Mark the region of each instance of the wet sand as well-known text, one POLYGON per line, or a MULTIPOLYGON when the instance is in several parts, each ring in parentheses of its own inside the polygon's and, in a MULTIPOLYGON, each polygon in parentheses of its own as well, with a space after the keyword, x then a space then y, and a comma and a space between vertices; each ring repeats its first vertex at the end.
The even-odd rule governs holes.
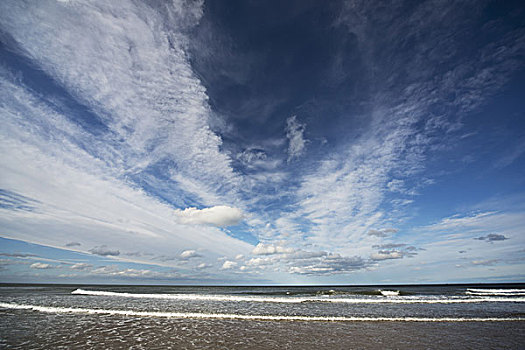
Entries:
POLYGON ((61 348, 128 349, 151 349, 155 348, 170 349, 355 349, 521 349, 525 343, 525 322, 470 322, 456 323, 452 322, 432 323, 397 322, 289 322, 222 320, 205 320, 128 317, 111 315, 82 315, 50 314, 21 310, 2 310, 0 314, 0 344, 2 348, 37 349, 61 348))

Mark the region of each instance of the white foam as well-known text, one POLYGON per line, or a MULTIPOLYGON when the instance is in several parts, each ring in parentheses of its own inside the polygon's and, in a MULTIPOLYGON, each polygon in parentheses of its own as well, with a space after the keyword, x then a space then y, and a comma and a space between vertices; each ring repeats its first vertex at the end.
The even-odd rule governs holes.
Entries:
POLYGON ((398 296, 400 293, 400 291, 381 290, 380 289, 380 293, 384 296, 398 296))
POLYGON ((525 289, 473 289, 470 288, 464 293, 468 295, 481 296, 525 296, 525 289))
POLYGON ((521 292, 525 293, 525 289, 479 289, 469 288, 466 290, 473 292, 477 292, 496 293, 517 293, 521 292))
POLYGON ((0 308, 13 309, 29 310, 47 313, 98 314, 128 316, 150 317, 173 318, 210 319, 262 320, 271 321, 303 321, 326 322, 496 322, 525 321, 525 318, 517 317, 490 318, 457 317, 430 318, 426 317, 342 317, 320 316, 292 316, 270 315, 221 314, 197 313, 162 312, 106 309, 71 308, 61 307, 52 307, 22 304, 4 303, 0 302, 0 308))
POLYGON ((396 297, 383 298, 379 297, 361 298, 348 298, 332 297, 326 296, 322 298, 314 297, 310 298, 298 297, 266 297, 248 296, 226 295, 196 294, 146 294, 128 293, 104 291, 96 291, 77 289, 72 292, 72 294, 113 297, 134 298, 159 299, 176 300, 205 301, 247 302, 289 303, 321 302, 359 304, 388 303, 411 304, 425 303, 430 304, 476 303, 489 302, 525 302, 525 298, 492 297, 470 298, 445 298, 423 297, 396 297))

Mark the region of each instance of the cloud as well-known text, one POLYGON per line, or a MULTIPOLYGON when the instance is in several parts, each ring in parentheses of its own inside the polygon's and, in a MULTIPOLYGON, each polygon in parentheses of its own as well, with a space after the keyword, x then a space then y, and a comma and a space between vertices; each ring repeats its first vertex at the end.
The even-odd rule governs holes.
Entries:
POLYGON ((389 228, 388 228, 386 229, 379 230, 373 229, 370 230, 366 233, 371 236, 382 237, 386 237, 391 233, 395 233, 399 231, 397 229, 389 228))
POLYGON ((198 257, 200 257, 202 256, 195 251, 196 250, 185 250, 180 254, 180 258, 185 260, 198 257))
POLYGON ((84 263, 75 263, 69 268, 76 270, 88 270, 92 268, 93 266, 92 264, 84 263))
POLYGON ((266 257, 260 258, 262 257, 258 257, 256 258, 252 258, 246 263, 248 266, 259 267, 264 266, 271 265, 279 261, 280 260, 270 257, 266 257))
POLYGON ((499 262, 499 259, 488 259, 484 260, 476 260, 472 261, 472 264, 475 265, 491 266, 499 262))
POLYGON ((488 235, 475 238, 477 240, 484 240, 491 243, 495 241, 503 241, 509 239, 503 235, 499 234, 488 234, 488 235))
POLYGON ((98 275, 117 277, 135 278, 139 277, 146 278, 167 278, 171 277, 170 274, 167 274, 146 269, 134 269, 132 268, 120 269, 116 266, 112 265, 110 266, 103 266, 98 268, 91 271, 91 274, 98 275))
POLYGON ((371 258, 374 260, 380 260, 395 259, 399 259, 404 257, 404 255, 402 252, 395 250, 380 250, 379 252, 371 254, 371 258))
POLYGON ((50 269, 55 267, 49 264, 43 263, 41 263, 37 262, 30 265, 30 268, 35 269, 50 269))
POLYGON ((237 266, 237 262, 226 260, 223 264, 221 268, 222 269, 224 270, 231 269, 237 266))
POLYGON ((254 148, 250 148, 245 150, 238 154, 237 155, 237 159, 238 159, 242 162, 247 165, 258 162, 267 160, 267 155, 265 151, 261 149, 254 148))
POLYGON ((407 244, 397 243, 385 243, 387 244, 375 245, 374 244, 373 248, 384 249, 400 248, 403 247, 407 246, 407 244))
POLYGON ((196 268, 201 270, 204 269, 210 268, 214 266, 213 265, 205 263, 200 263, 200 264, 196 266, 196 268))
POLYGON ((330 254, 324 251, 310 251, 298 250, 294 250, 293 252, 285 254, 284 258, 290 260, 294 260, 311 259, 324 257, 330 254))
POLYGON ((293 159, 298 157, 302 155, 305 149, 307 141, 304 137, 305 124, 302 124, 298 121, 296 116, 292 116, 287 119, 285 131, 289 142, 288 149, 288 163, 293 159))
POLYGON ((344 257, 338 254, 331 254, 317 261, 307 263, 300 265, 291 266, 289 269, 289 273, 304 275, 328 275, 353 272, 367 267, 369 263, 360 257, 344 257))
MULTIPOLYGON (((368 1, 346 1, 337 21, 359 45, 363 67, 363 84, 370 86, 371 107, 363 112, 370 124, 366 126, 356 125, 337 146, 337 152, 322 155, 309 164, 308 171, 300 178, 298 190, 291 194, 295 200, 293 204, 294 212, 289 215, 297 225, 295 229, 285 231, 287 236, 278 236, 275 240, 305 241, 328 251, 336 248, 347 254, 357 249, 367 255, 365 246, 369 244, 369 228, 384 226, 402 220, 411 215, 405 207, 411 202, 394 196, 414 193, 406 184, 415 184, 414 189, 431 185, 430 181, 422 181, 421 173, 425 170, 428 154, 454 141, 461 126, 462 117, 480 106, 486 98, 495 92, 511 77, 517 68, 518 56, 523 44, 521 32, 491 43, 484 42, 471 58, 446 56, 444 52, 460 52, 465 39, 457 36, 458 26, 466 20, 473 21, 480 13, 474 15, 465 7, 438 4, 444 12, 432 10, 436 2, 428 2, 406 13, 404 6, 388 11, 379 10, 368 1), (398 48, 406 44, 406 37, 413 37, 410 55, 398 48), (496 57, 495 47, 506 47, 503 57, 496 57), (443 60, 453 60, 449 70, 442 64, 443 60), (432 44, 422 38, 434 38, 432 44), (437 64, 427 66, 427 59, 437 64), (435 136, 444 135, 449 142, 435 136), (496 68, 487 70, 487 64, 496 68), (392 94, 392 88, 401 93, 392 94), (435 113, 436 108, 440 108, 441 113, 435 113), (394 210, 384 210, 392 205, 394 210), (387 56, 389 62, 382 61, 387 56)), ((374 230, 371 236, 385 237, 385 233, 374 230)), ((400 255, 391 252, 377 257, 400 255)))
MULTIPOLYGON (((248 252, 254 247, 213 227, 189 227, 174 221, 173 208, 191 205, 213 206, 226 201, 242 205, 237 192, 243 179, 232 169, 230 155, 221 151, 222 139, 209 128, 208 119, 211 112, 205 89, 194 74, 186 52, 188 30, 197 24, 202 13, 202 2, 172 2, 157 6, 125 0, 115 4, 96 0, 89 5, 80 2, 72 7, 51 2, 25 3, 10 0, 0 3, 0 26, 8 41, 6 49, 17 60, 31 63, 22 67, 23 74, 19 76, 17 65, 0 67, 0 113, 2 117, 0 152, 10 154, 0 159, 2 177, 0 187, 31 199, 32 211, 3 210, 0 222, 8 237, 50 246, 64 246, 64 242, 82 242, 78 249, 86 253, 90 247, 118 247, 123 251, 134 251, 138 245, 143 253, 141 262, 159 263, 150 257, 190 248, 207 250, 212 255, 234 255, 248 252), (36 79, 45 83, 32 84, 36 79), (30 29, 26 24, 34 21, 30 29)), ((162 265, 175 266, 180 262, 176 260, 162 265)))
MULTIPOLYGON (((211 109, 206 91, 188 59, 188 34, 198 24, 203 13, 202 2, 182 1, 159 3, 125 1, 95 1, 67 6, 51 2, 3 1, 0 6, 2 32, 15 43, 4 51, 19 54, 21 62, 29 61, 48 83, 55 82, 59 95, 47 95, 50 89, 24 85, 26 72, 15 80, 4 67, 0 69, 2 132, 1 187, 35 200, 28 211, 7 210, 1 214, 0 223, 10 237, 58 247, 71 240, 82 242, 81 248, 109 246, 132 252, 138 245, 145 254, 168 255, 187 249, 203 249, 213 255, 249 254, 253 246, 210 226, 236 225, 243 215, 211 215, 208 211, 225 203, 251 214, 254 208, 270 227, 241 233, 266 243, 258 255, 279 256, 278 265, 295 263, 296 273, 329 273, 347 255, 369 256, 371 244, 393 232, 371 228, 386 227, 405 219, 408 200, 394 198, 422 174, 431 147, 447 144, 455 128, 460 128, 462 114, 480 105, 487 94, 497 90, 512 72, 512 62, 519 53, 517 38, 497 36, 497 42, 471 50, 462 50, 464 41, 460 36, 479 13, 462 10, 464 6, 428 2, 407 11, 403 6, 391 8, 392 14, 360 0, 346 3, 337 21, 359 47, 355 62, 362 62, 363 82, 366 99, 356 102, 360 115, 337 143, 330 137, 334 152, 320 153, 308 161, 308 168, 264 174, 245 174, 232 168, 232 164, 271 164, 270 147, 230 149, 208 124, 211 109), (288 247, 300 242, 314 245, 320 252, 308 252, 288 247), (475 56, 449 61, 456 52, 475 52, 475 56), (277 220, 284 208, 291 211, 284 220, 277 220), (405 47, 410 37, 411 54, 398 48, 405 47), (341 254, 340 259, 328 258, 335 249, 341 254), (276 187, 269 178, 287 181, 276 187), (176 211, 174 221, 173 208, 202 207, 176 211), (73 114, 62 99, 75 106, 73 114), (446 140, 437 137, 445 129, 446 140), (239 154, 234 162, 229 154, 239 154)), ((513 218, 495 214, 469 221, 456 217, 440 226, 442 230, 468 230, 469 240, 488 232, 509 233, 495 228, 500 221, 513 218)), ((288 163, 306 153, 305 126, 294 115, 286 120, 288 163)), ((382 247, 381 258, 404 254, 402 249, 382 247)), ((344 117, 352 120, 353 110, 344 117)), ((181 261, 172 259, 170 267, 181 261)), ((346 271, 352 272, 350 259, 346 271)))
POLYGON ((118 256, 120 255, 120 251, 116 250, 112 250, 110 249, 105 245, 100 245, 102 246, 97 246, 89 250, 92 254, 103 256, 118 256))
POLYGON ((407 191, 405 187, 404 180, 394 179, 387 183, 387 187, 390 191, 395 192, 402 193, 406 193, 407 191))
POLYGON ((65 243, 65 247, 70 247, 81 246, 81 243, 77 242, 70 242, 66 244, 65 243))
POLYGON ((183 224, 194 225, 210 225, 222 227, 234 225, 238 224, 243 218, 243 214, 240 209, 227 206, 216 206, 214 207, 201 209, 193 208, 187 208, 184 210, 178 210, 174 212, 177 217, 179 222, 183 224))
POLYGON ((376 253, 371 254, 370 258, 373 260, 378 261, 392 259, 400 259, 406 257, 413 257, 416 255, 418 250, 424 250, 421 248, 417 248, 414 246, 410 246, 406 244, 400 243, 389 243, 380 245, 375 245, 372 247, 380 250, 376 253))
POLYGON ((132 252, 127 252, 123 254, 127 256, 137 257, 141 257, 143 254, 143 253, 139 251, 136 251, 132 252))
POLYGON ((513 163, 525 153, 525 140, 522 139, 514 148, 514 149, 495 162, 494 166, 497 168, 503 168, 508 166, 512 164, 513 163))
POLYGON ((19 258, 34 257, 37 255, 26 253, 0 253, 0 256, 5 256, 19 258))
POLYGON ((252 254, 257 255, 267 255, 278 254, 293 253, 295 249, 291 248, 287 248, 282 246, 276 245, 259 243, 252 251, 252 254))

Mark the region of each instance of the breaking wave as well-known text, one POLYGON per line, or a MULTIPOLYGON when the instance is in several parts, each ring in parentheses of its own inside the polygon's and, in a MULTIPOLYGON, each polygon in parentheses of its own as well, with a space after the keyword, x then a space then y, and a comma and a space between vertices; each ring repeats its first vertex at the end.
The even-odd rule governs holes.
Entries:
POLYGON ((437 304, 470 303, 493 302, 525 302, 525 298, 491 297, 465 298, 466 297, 455 298, 439 297, 441 298, 417 296, 419 297, 397 297, 393 296, 388 298, 377 297, 365 298, 332 297, 327 296, 323 297, 297 297, 293 296, 287 297, 271 297, 267 296, 263 297, 253 296, 225 295, 201 294, 145 294, 89 290, 77 289, 71 293, 81 295, 132 298, 157 299, 200 301, 246 302, 286 303, 326 302, 331 303, 365 304, 382 303, 416 304, 420 303, 437 304))
POLYGON ((386 296, 397 296, 401 293, 400 292, 399 290, 395 291, 387 290, 380 290, 381 295, 386 296))
POLYGON ((147 317, 172 318, 209 319, 251 320, 280 321, 347 322, 498 322, 525 321, 525 318, 519 317, 504 317, 498 318, 490 317, 486 318, 476 317, 443 317, 439 318, 419 317, 342 317, 320 316, 292 316, 270 315, 223 314, 205 313, 190 313, 168 312, 145 311, 102 309, 75 308, 63 307, 52 307, 22 304, 0 303, 0 308, 36 311, 46 313, 88 314, 96 314, 147 317))
POLYGON ((525 289, 478 289, 470 288, 464 293, 468 295, 481 296, 499 296, 503 297, 514 296, 525 296, 525 289))

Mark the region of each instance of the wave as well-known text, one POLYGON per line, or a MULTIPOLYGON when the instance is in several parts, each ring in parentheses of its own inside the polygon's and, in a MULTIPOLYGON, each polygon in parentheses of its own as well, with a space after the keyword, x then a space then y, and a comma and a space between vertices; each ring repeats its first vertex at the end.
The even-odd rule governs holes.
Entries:
POLYGON ((171 318, 212 319, 256 320, 275 321, 293 321, 336 322, 496 322, 525 321, 525 318, 519 317, 504 317, 498 318, 490 317, 486 318, 474 317, 444 317, 440 318, 418 317, 349 317, 327 316, 295 316, 273 315, 222 314, 204 313, 190 313, 168 312, 146 311, 103 309, 73 308, 65 307, 54 307, 20 304, 4 303, 0 302, 0 308, 36 311, 46 313, 96 314, 128 316, 171 318))
POLYGON ((386 296, 397 296, 401 293, 400 292, 399 290, 395 291, 385 290, 380 290, 381 295, 386 296))
POLYGON ((325 302, 332 303, 366 304, 383 303, 416 304, 420 303, 437 304, 468 303, 495 302, 525 302, 525 298, 492 297, 472 298, 443 298, 439 299, 431 297, 401 297, 397 298, 393 297, 385 298, 330 298, 330 296, 309 298, 297 297, 266 297, 227 295, 197 294, 143 294, 105 291, 96 291, 76 289, 71 294, 97 296, 132 298, 157 299, 174 300, 205 301, 245 302, 289 303, 325 302))
POLYGON ((525 296, 525 289, 478 289, 470 288, 464 293, 468 295, 481 296, 525 296))

